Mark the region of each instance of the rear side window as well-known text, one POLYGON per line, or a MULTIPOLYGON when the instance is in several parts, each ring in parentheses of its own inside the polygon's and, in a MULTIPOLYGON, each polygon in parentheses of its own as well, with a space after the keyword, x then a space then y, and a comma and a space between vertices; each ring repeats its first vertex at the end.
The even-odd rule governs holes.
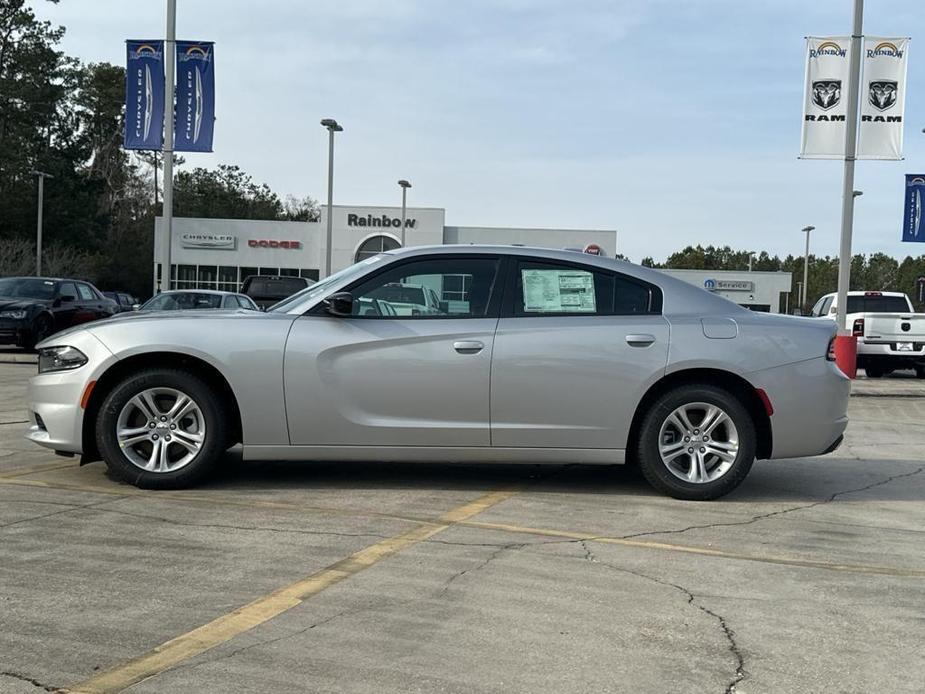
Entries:
POLYGON ((910 313, 910 308, 905 297, 897 296, 869 295, 864 296, 849 296, 847 302, 847 313, 910 313))
POLYGON ((649 286, 617 274, 572 266, 541 262, 518 261, 516 268, 514 314, 518 316, 569 315, 629 315, 654 313, 653 291, 649 286))
POLYGON ((97 299, 96 295, 91 288, 87 285, 80 283, 76 285, 79 293, 79 295, 81 300, 88 301, 92 301, 97 299))

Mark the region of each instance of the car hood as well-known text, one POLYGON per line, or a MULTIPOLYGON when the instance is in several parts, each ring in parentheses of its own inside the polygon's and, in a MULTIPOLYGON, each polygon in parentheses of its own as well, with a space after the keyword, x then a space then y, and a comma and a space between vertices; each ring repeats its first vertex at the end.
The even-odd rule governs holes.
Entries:
POLYGON ((28 309, 37 306, 46 306, 51 304, 51 301, 36 299, 10 298, 5 297, 0 297, 0 310, 15 310, 28 309))

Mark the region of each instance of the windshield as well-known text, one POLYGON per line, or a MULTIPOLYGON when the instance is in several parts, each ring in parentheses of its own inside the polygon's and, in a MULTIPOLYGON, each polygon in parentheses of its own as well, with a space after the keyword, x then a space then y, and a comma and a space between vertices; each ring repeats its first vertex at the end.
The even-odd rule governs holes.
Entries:
POLYGON ((180 293, 164 293, 154 297, 142 306, 140 310, 184 310, 207 309, 216 309, 221 307, 223 295, 194 292, 182 292, 180 293))
POLYGON ((0 279, 0 296, 12 298, 24 298, 44 300, 49 300, 53 299, 55 295, 56 283, 51 280, 46 280, 35 278, 8 278, 6 279, 0 279))
POLYGON ((910 308, 905 297, 899 296, 866 295, 864 296, 849 296, 847 300, 847 313, 906 313, 910 312, 910 308))
POLYGON ((331 286, 344 280, 348 281, 353 278, 361 275, 367 271, 371 265, 382 261, 387 256, 380 254, 366 259, 339 271, 301 291, 268 308, 266 312, 277 312, 284 313, 298 303, 315 298, 325 293, 331 286))

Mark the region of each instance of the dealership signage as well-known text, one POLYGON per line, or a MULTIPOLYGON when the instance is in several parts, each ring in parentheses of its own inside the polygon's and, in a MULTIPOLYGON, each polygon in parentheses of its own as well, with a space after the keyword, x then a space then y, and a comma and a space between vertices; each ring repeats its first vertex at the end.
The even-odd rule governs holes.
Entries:
POLYGON ((919 175, 912 175, 906 174, 906 180, 904 206, 904 215, 902 241, 907 242, 925 242, 925 192, 925 174, 919 175))
MULTIPOLYGON (((901 160, 908 38, 864 37, 862 58, 863 76, 860 85, 860 122, 858 133, 856 159, 901 160)), ((845 158, 847 118, 857 118, 857 114, 849 114, 847 93, 851 58, 851 37, 807 37, 807 43, 801 156, 805 158, 845 158)))
MULTIPOLYGON (((391 218, 386 215, 358 215, 350 212, 347 216, 347 227, 379 227, 388 228, 392 227, 401 228, 401 218, 391 218)), ((416 222, 416 218, 405 219, 405 224, 406 228, 414 229, 416 222)))
POLYGON ((296 240, 255 239, 248 239, 248 246, 252 248, 268 248, 275 249, 298 250, 302 248, 301 242, 296 240))
POLYGON ((717 280, 713 278, 704 280, 704 288, 710 291, 737 291, 754 292, 755 283, 751 281, 737 280, 717 280))
POLYGON ((185 248, 213 250, 235 250, 237 247, 237 237, 233 235, 204 233, 185 233, 181 235, 181 246, 185 248))
POLYGON ((214 51, 214 45, 210 42, 176 41, 176 58, 177 62, 175 151, 187 151, 212 152, 215 112, 214 51))
POLYGON ((124 148, 139 150, 161 150, 163 142, 163 122, 165 105, 164 50, 163 41, 126 41, 127 54, 125 88, 126 110, 124 133, 124 148))

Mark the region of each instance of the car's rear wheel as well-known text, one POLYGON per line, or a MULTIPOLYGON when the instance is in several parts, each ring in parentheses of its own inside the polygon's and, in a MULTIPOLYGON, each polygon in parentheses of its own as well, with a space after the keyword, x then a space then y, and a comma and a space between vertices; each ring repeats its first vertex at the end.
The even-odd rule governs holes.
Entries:
POLYGON ((925 365, 917 365, 915 368, 916 377, 920 379, 925 379, 925 365))
POLYGON ((219 397, 205 382, 190 372, 170 369, 150 369, 127 377, 115 386, 105 398, 97 419, 96 433, 99 450, 110 471, 126 481, 143 488, 175 488, 191 485, 200 480, 212 470, 227 447, 228 437, 227 415, 219 397))
POLYGON ((687 500, 709 500, 723 496, 738 486, 748 473, 754 461, 756 448, 756 433, 754 423, 748 411, 736 396, 723 388, 706 384, 679 386, 660 396, 645 415, 640 430, 637 454, 643 474, 652 486, 675 498, 687 500))
POLYGON ((868 378, 880 378, 884 376, 886 372, 882 367, 870 365, 865 367, 865 373, 868 378))

